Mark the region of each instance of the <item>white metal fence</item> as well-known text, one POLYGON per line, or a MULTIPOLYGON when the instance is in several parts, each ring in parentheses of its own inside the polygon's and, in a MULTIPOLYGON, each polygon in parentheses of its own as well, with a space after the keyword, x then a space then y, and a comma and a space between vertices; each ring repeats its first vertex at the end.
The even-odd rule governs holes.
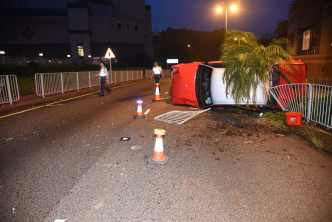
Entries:
POLYGON ((327 127, 332 128, 332 86, 321 85, 313 84, 287 84, 273 87, 270 89, 270 93, 284 111, 300 112, 307 121, 312 121, 327 127))
MULTIPOLYGON (((100 72, 94 71, 90 72, 74 72, 52 73, 39 73, 35 74, 36 95, 44 97, 48 95, 59 93, 64 93, 65 91, 78 90, 86 88, 91 88, 99 85, 99 77, 93 77, 100 72)), ((149 79, 153 78, 153 72, 150 70, 125 70, 123 71, 112 71, 109 80, 111 85, 112 84, 131 81, 140 80, 144 78, 149 79)), ((164 76, 170 76, 170 70, 164 70, 164 76)))
POLYGON ((17 77, 14 75, 0 75, 0 104, 3 104, 8 103, 11 105, 12 105, 14 101, 18 101, 20 98, 17 80, 17 77))

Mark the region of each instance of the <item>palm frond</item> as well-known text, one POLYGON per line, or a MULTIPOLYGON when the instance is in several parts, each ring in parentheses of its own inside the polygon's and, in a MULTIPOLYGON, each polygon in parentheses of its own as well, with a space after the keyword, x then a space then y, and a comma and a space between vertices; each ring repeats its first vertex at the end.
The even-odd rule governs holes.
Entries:
POLYGON ((264 84, 266 92, 268 91, 267 84, 269 77, 269 73, 274 69, 274 65, 279 63, 284 60, 288 60, 292 59, 286 50, 287 40, 283 39, 274 40, 267 48, 259 44, 257 38, 251 33, 237 30, 233 30, 227 33, 227 37, 224 44, 221 46, 222 52, 221 60, 225 62, 226 69, 225 71, 223 80, 227 89, 231 88, 231 95, 237 104, 241 103, 241 101, 249 101, 251 98, 251 91, 252 93, 254 104, 255 102, 257 89, 260 84, 264 84))

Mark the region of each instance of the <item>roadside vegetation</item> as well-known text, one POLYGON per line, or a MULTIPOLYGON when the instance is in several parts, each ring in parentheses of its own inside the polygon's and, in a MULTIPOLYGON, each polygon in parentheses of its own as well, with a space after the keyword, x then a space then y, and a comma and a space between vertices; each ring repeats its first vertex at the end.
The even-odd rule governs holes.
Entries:
MULTIPOLYGON (((268 89, 269 75, 273 72, 277 73, 290 83, 290 81, 279 69, 277 65, 282 63, 285 60, 292 60, 292 56, 287 51, 286 46, 287 40, 282 38, 283 39, 274 40, 266 47, 258 42, 258 40, 252 33, 234 30, 227 33, 226 42, 221 46, 222 52, 221 61, 225 61, 225 65, 226 69, 224 75, 224 80, 226 84, 226 89, 231 88, 230 94, 238 105, 242 99, 249 102, 251 89, 254 92, 253 97, 255 103, 256 91, 259 85, 263 84, 268 95, 268 89)), ((287 70, 291 72, 291 67, 285 64, 283 67, 287 70)))

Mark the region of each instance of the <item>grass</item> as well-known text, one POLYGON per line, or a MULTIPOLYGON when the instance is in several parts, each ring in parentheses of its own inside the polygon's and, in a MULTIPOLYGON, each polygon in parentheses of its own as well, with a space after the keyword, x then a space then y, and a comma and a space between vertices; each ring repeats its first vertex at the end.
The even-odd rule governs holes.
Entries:
POLYGON ((18 85, 20 92, 21 95, 28 94, 29 94, 35 91, 35 82, 34 77, 20 77, 22 78, 17 77, 18 85))
POLYGON ((274 113, 272 112, 267 112, 263 114, 263 118, 265 118, 268 122, 272 123, 275 127, 280 128, 285 128, 285 121, 286 117, 285 113, 281 112, 274 113))
POLYGON ((314 134, 314 131, 312 127, 305 129, 306 138, 310 141, 308 142, 311 142, 314 147, 318 149, 322 149, 323 148, 323 144, 321 140, 314 134))

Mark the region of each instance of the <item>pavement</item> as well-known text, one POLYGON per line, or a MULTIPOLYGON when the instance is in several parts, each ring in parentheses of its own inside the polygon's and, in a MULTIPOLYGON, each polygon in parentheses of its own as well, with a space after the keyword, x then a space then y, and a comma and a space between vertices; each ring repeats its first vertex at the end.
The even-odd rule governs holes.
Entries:
MULTIPOLYGON (((95 87, 84 89, 68 91, 63 94, 59 93, 50 95, 46 95, 45 98, 38 96, 34 93, 27 94, 21 95, 19 100, 15 102, 11 105, 7 103, 5 104, 1 104, 0 109, 0 117, 2 116, 6 116, 6 114, 14 113, 34 107, 54 102, 58 102, 64 100, 69 99, 69 100, 80 96, 84 96, 88 94, 99 93, 100 91, 100 87, 98 86, 96 87, 95 87)), ((131 84, 136 83, 147 81, 152 81, 150 80, 138 80, 136 81, 119 83, 115 84, 112 84, 112 88, 116 88, 126 86, 131 84)))
POLYGON ((168 90, 171 83, 170 79, 161 80, 161 102, 152 102, 154 95, 154 83, 150 81, 136 83, 128 87, 115 88, 111 94, 101 98, 95 93, 74 99, 53 102, 39 108, 0 119, 0 221, 42 221, 53 222, 60 219, 67 222, 82 221, 232 221, 332 221, 332 156, 322 151, 316 150, 305 140, 295 135, 284 135, 257 119, 242 115, 234 115, 221 110, 213 110, 202 114, 180 126, 154 120, 154 117, 173 110, 192 111, 197 109, 183 106, 174 106, 169 99, 168 90), (157 127, 167 130, 163 140, 165 154, 170 157, 166 166, 155 166, 147 164, 148 157, 153 153, 155 138, 153 132, 157 127), (148 112, 145 119, 133 119, 136 112, 136 100, 139 98, 143 100, 143 112, 148 112), (120 137, 131 137, 129 141, 120 141, 120 137))

